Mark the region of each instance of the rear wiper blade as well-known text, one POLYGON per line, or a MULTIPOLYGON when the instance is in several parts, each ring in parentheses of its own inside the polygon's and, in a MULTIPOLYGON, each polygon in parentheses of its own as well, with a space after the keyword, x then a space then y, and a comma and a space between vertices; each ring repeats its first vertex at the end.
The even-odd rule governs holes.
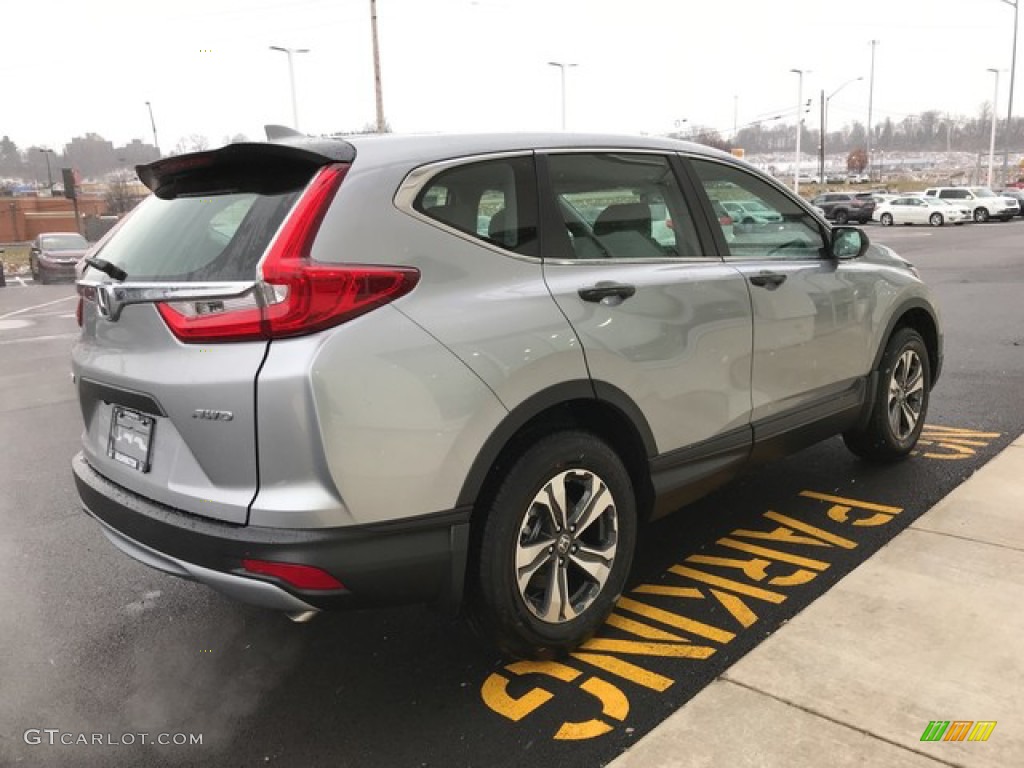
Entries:
POLYGON ((127 274, 124 270, 105 260, 89 257, 84 260, 86 264, 108 275, 115 280, 122 282, 127 278, 127 274))

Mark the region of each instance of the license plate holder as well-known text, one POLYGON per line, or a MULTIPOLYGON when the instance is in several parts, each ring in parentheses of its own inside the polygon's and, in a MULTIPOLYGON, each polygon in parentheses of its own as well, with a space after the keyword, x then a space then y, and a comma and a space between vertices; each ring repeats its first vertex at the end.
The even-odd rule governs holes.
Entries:
POLYGON ((107 452, 109 457, 143 473, 150 471, 151 461, 152 440, 155 426, 155 418, 121 406, 113 406, 107 452))

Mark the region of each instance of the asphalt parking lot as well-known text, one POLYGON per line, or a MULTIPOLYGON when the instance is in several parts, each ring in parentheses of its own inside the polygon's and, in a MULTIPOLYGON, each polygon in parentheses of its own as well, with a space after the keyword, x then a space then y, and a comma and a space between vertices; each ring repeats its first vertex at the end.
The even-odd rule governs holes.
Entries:
POLYGON ((76 334, 71 286, 10 285, 0 291, 0 482, 0 517, 5 527, 0 554, 0 647, 14 650, 0 657, 0 765, 170 765, 511 766, 520 764, 594 766, 610 761, 880 547, 1024 431, 1019 394, 1024 386, 1024 265, 1019 257, 1024 222, 955 228, 868 228, 871 237, 913 260, 939 297, 946 336, 946 364, 932 401, 927 431, 913 459, 882 469, 859 462, 835 439, 763 468, 644 531, 630 588, 603 633, 567 660, 537 664, 510 662, 484 647, 460 621, 417 607, 321 616, 307 626, 231 602, 204 588, 165 576, 120 555, 78 508, 68 464, 77 447, 81 419, 68 376, 68 352, 76 334), (100 744, 25 743, 29 729, 105 736, 100 744), (144 745, 142 736, 202 735, 202 744, 144 745))

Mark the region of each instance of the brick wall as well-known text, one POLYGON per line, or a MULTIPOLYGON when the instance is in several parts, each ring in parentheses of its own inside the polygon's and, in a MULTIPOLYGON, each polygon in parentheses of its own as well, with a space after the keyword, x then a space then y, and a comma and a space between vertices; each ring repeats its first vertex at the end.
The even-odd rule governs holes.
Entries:
MULTIPOLYGON (((57 231, 77 231, 73 201, 62 198, 12 197, 0 197, 0 243, 24 242, 34 239, 40 232, 57 231)), ((80 214, 83 218, 88 215, 97 216, 105 213, 106 205, 102 198, 83 198, 78 201, 80 214)))

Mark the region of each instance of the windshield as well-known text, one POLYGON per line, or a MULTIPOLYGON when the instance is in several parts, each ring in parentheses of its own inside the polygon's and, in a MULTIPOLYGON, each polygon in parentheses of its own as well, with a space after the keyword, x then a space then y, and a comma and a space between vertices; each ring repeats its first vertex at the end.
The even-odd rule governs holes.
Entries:
POLYGON ((42 237, 41 242, 41 246, 43 250, 52 251, 82 250, 88 249, 88 242, 80 235, 72 233, 65 234, 49 235, 42 237))

